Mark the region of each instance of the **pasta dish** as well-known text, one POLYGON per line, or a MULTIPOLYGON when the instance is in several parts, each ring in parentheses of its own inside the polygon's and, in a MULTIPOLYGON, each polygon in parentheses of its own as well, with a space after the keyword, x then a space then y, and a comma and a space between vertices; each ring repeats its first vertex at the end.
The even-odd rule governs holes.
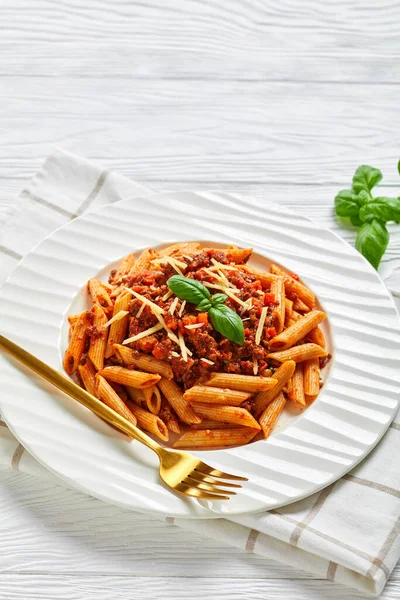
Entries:
POLYGON ((327 315, 316 307, 315 294, 300 281, 296 274, 287 272, 277 265, 271 265, 269 272, 259 271, 247 265, 253 250, 229 246, 223 249, 204 247, 199 243, 187 242, 173 245, 158 251, 146 248, 137 259, 130 253, 111 274, 107 283, 91 278, 87 285, 93 307, 81 313, 69 316, 70 337, 63 368, 84 388, 130 421, 165 442, 172 441, 175 448, 212 448, 242 445, 261 437, 267 438, 273 430, 287 402, 302 409, 316 398, 321 388, 320 372, 330 358, 320 325, 327 315))

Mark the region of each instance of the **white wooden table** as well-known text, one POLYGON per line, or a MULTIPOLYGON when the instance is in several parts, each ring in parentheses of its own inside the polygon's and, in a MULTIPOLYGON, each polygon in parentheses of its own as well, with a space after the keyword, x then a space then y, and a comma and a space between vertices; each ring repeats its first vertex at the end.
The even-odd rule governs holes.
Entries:
MULTIPOLYGON (((400 180, 395 167, 400 153, 399 134, 400 55, 398 40, 400 5, 397 1, 339 0, 291 2, 287 0, 73 0, 0 0, 0 224, 13 198, 56 144, 96 160, 157 190, 212 189, 244 192, 285 204, 354 240, 354 231, 344 229, 333 217, 332 205, 335 192, 349 185, 354 169, 363 162, 383 169, 386 195, 400 194, 400 180)), ((204 598, 239 600, 295 597, 301 600, 328 598, 355 600, 361 596, 293 569, 209 541, 205 542, 164 522, 123 511, 73 491, 4 469, 0 471, 0 599, 47 599, 108 600, 204 598)), ((400 290, 400 228, 394 231, 381 273, 390 287, 400 290)), ((400 597, 400 568, 396 569, 382 597, 387 600, 400 597)))

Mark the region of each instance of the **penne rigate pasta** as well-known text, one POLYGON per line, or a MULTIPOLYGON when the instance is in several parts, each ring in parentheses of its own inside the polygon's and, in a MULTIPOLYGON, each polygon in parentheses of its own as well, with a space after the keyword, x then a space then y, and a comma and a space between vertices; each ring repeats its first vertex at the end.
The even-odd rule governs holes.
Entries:
POLYGON ((131 387, 134 387, 142 389, 153 386, 158 383, 161 379, 159 375, 146 373, 135 370, 128 369, 118 366, 108 366, 97 373, 109 381, 110 381, 131 387))
POLYGON ((156 385, 149 387, 141 390, 143 394, 145 401, 147 407, 149 411, 155 415, 158 415, 161 405, 161 395, 158 388, 156 385))
POLYGON ((113 346, 118 357, 126 366, 131 367, 135 366, 137 368, 150 373, 157 373, 166 378, 167 379, 173 379, 173 372, 171 367, 167 362, 156 359, 154 357, 135 351, 128 347, 118 344, 113 346))
POLYGON ((85 388, 88 392, 94 396, 96 396, 96 382, 95 378, 96 374, 96 370, 90 361, 91 360, 86 360, 85 365, 79 365, 78 370, 85 388))
POLYGON ((238 428, 242 426, 231 423, 224 423, 220 421, 203 420, 200 424, 191 425, 191 430, 195 430, 220 429, 220 430, 225 429, 229 429, 238 428))
POLYGON ((207 386, 223 388, 228 388, 234 390, 243 391, 252 393, 258 391, 271 389, 278 381, 274 378, 269 378, 265 377, 241 375, 237 374, 223 373, 216 372, 211 374, 205 384, 207 386))
POLYGON ((130 400, 139 406, 145 406, 146 404, 145 398, 142 389, 130 387, 131 386, 125 386, 125 389, 127 393, 130 400))
POLYGON ((308 333, 322 322, 326 318, 326 314, 324 312, 317 310, 313 310, 308 313, 296 321, 286 329, 270 340, 269 341, 268 346, 271 351, 281 350, 285 350, 295 344, 299 341, 306 337, 308 333))
POLYGON ((306 405, 304 389, 304 382, 303 365, 306 364, 301 362, 296 364, 296 367, 292 377, 289 380, 287 384, 288 398, 293 402, 302 405, 306 405))
POLYGON ((255 437, 260 429, 253 429, 245 427, 237 427, 230 429, 210 429, 202 430, 192 429, 188 431, 175 442, 173 447, 182 449, 194 447, 202 448, 227 447, 245 444, 255 437))
POLYGON ((128 408, 136 418, 138 426, 151 433, 157 437, 164 441, 168 441, 169 436, 167 427, 165 423, 156 415, 142 408, 132 401, 128 400, 127 405, 128 408))
MULTIPOLYGON (((113 322, 109 328, 108 340, 105 352, 105 357, 108 358, 114 354, 114 344, 120 344, 126 337, 129 321, 129 313, 123 317, 123 318, 113 322)), ((113 312, 113 316, 115 316, 121 311, 127 311, 129 308, 130 296, 127 292, 126 294, 121 294, 116 298, 113 312)))
POLYGON ((255 404, 254 413, 256 417, 262 413, 268 404, 272 402, 279 393, 286 385, 295 372, 296 364, 293 360, 288 360, 281 365, 274 373, 274 377, 276 381, 276 385, 272 389, 258 393, 255 397, 255 404))
POLYGON ((113 308, 113 304, 109 294, 107 290, 99 280, 95 279, 90 279, 88 282, 88 290, 92 298, 93 302, 101 308, 108 314, 113 308))
POLYGON ((162 398, 161 402, 161 406, 159 414, 160 418, 166 423, 167 429, 173 433, 180 434, 181 432, 178 419, 172 408, 166 399, 162 398))
POLYGON ((111 386, 125 404, 128 399, 128 395, 126 389, 126 387, 114 382, 109 382, 111 386))
POLYGON ((183 395, 181 390, 174 380, 169 380, 165 378, 161 378, 158 384, 159 388, 181 420, 186 423, 190 424, 195 423, 199 423, 201 420, 196 414, 188 401, 184 399, 183 395))
POLYGON ((275 306, 273 310, 274 323, 276 331, 279 333, 283 331, 285 320, 285 290, 284 281, 283 277, 277 277, 271 284, 270 292, 275 295, 275 306))
POLYGON ((85 349, 85 347, 88 337, 88 330, 92 323, 92 316, 89 311, 85 311, 80 314, 75 324, 72 335, 69 342, 69 345, 65 354, 63 364, 65 371, 71 376, 77 369, 83 353, 85 349))
POLYGON ((196 242, 182 242, 184 243, 179 243, 171 245, 159 251, 160 256, 166 256, 181 255, 185 254, 190 256, 200 250, 200 243, 196 242))
POLYGON ((135 425, 137 424, 137 419, 127 407, 115 391, 107 381, 101 376, 98 373, 96 376, 96 395, 108 406, 114 410, 119 414, 135 425))
POLYGON ((184 398, 189 401, 232 406, 238 406, 252 395, 250 392, 245 392, 229 389, 199 385, 197 385, 187 390, 184 394, 184 398))
POLYGON ((264 438, 268 437, 275 426, 281 414, 286 403, 286 400, 283 393, 279 392, 278 396, 266 407, 259 420, 261 428, 263 432, 264 438))
POLYGON ((199 417, 212 420, 236 424, 255 429, 260 429, 259 425, 252 415, 245 409, 240 407, 215 405, 198 403, 199 402, 192 402, 191 404, 195 412, 199 417))
POLYGON ((285 320, 287 319, 291 319, 292 315, 293 307, 293 301, 285 297, 285 320))
POLYGON ((142 272, 147 269, 150 265, 151 261, 157 257, 158 253, 150 249, 147 249, 142 251, 142 252, 132 267, 130 271, 130 276, 136 275, 142 272))
POLYGON ((101 370, 104 366, 104 359, 107 342, 107 332, 104 326, 107 321, 107 318, 104 312, 98 305, 94 305, 92 309, 93 317, 93 331, 90 336, 90 344, 88 354, 88 356, 96 370, 101 370))
POLYGON ((270 269, 273 274, 284 276, 285 288, 288 295, 293 294, 296 296, 306 304, 308 308, 312 308, 316 305, 316 300, 315 295, 309 288, 286 272, 275 264, 271 264, 270 269))
POLYGON ((113 283, 119 282, 122 277, 130 273, 135 263, 135 258, 134 254, 127 254, 121 262, 116 272, 112 278, 113 283))
POLYGON ((274 275, 273 273, 265 272, 260 271, 250 266, 246 265, 237 265, 237 269, 246 273, 253 275, 260 281, 262 285, 269 288, 272 282, 276 280, 278 276, 274 275))
POLYGON ((289 360, 293 360, 299 362, 313 358, 328 356, 326 350, 315 344, 311 343, 308 343, 295 346, 286 350, 270 353, 266 357, 271 358, 280 362, 284 362, 289 360))
POLYGON ((220 250, 225 253, 227 257, 229 262, 231 262, 239 264, 244 262, 248 260, 254 249, 250 248, 244 249, 233 246, 220 250))
POLYGON ((299 298, 296 298, 293 302, 293 310, 296 311, 307 312, 311 310, 312 309, 299 298))
POLYGON ((304 362, 304 391, 307 399, 313 399, 319 394, 320 388, 320 371, 319 358, 313 358, 304 362))
POLYGON ((307 337, 310 341, 311 342, 316 344, 322 347, 322 348, 326 348, 326 342, 324 334, 322 330, 319 326, 317 326, 309 332, 307 337))

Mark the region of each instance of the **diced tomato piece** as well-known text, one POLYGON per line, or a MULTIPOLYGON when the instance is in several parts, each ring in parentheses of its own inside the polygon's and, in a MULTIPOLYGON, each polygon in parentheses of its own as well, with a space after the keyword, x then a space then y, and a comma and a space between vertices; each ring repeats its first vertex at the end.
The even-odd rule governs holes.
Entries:
POLYGON ((275 327, 269 327, 271 328, 267 328, 267 334, 268 338, 271 338, 276 336, 276 331, 275 327))
POLYGON ((202 312, 197 315, 197 322, 199 323, 203 323, 207 325, 208 323, 208 313, 206 312, 202 312))
POLYGON ((257 280, 253 282, 252 285, 255 290, 260 290, 262 289, 262 285, 260 280, 257 280))
POLYGON ((248 337, 251 335, 251 330, 249 328, 245 328, 244 331, 245 336, 248 337))
POLYGON ((295 273, 291 272, 293 273, 289 273, 289 276, 298 281, 299 281, 299 276, 295 273))
POLYGON ((264 305, 268 305, 274 303, 275 301, 275 294, 271 293, 265 293, 264 296, 264 305))

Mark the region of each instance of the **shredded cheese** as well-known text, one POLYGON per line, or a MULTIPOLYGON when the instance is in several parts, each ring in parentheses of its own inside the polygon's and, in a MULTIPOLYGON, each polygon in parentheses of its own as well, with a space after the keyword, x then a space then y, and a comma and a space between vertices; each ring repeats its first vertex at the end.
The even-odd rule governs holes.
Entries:
MULTIPOLYGON (((208 282, 202 281, 203 285, 211 289, 216 289, 222 291, 226 293, 226 287, 223 283, 219 284, 213 284, 208 282)), ((241 291, 236 288, 230 288, 228 289, 232 292, 238 292, 241 291)))
POLYGON ((107 328, 108 327, 113 323, 121 319, 125 316, 129 314, 129 311, 123 310, 121 310, 104 324, 103 328, 107 328))
POLYGON ((179 333, 179 343, 180 343, 182 359, 186 362, 187 362, 187 349, 185 344, 184 339, 181 333, 179 333))
POLYGON ((199 328, 203 326, 205 324, 203 323, 195 323, 197 324, 185 325, 185 327, 186 329, 191 330, 199 328))
POLYGON ((253 358, 253 371, 254 375, 257 375, 258 371, 258 360, 255 358, 253 358))
POLYGON ((242 322, 244 322, 251 319, 249 318, 251 317, 247 317, 247 318, 242 319, 242 322))
POLYGON ((139 318, 142 314, 146 305, 143 302, 139 309, 136 315, 136 318, 139 318))
POLYGON ((195 258, 184 254, 182 254, 182 257, 185 258, 191 262, 193 262, 191 261, 195 258))
POLYGON ((170 298, 173 294, 172 290, 168 290, 168 292, 160 299, 163 301, 165 301, 170 298))
POLYGON ((181 307, 178 314, 180 318, 181 317, 182 317, 186 304, 186 303, 185 299, 182 303, 181 307))
POLYGON ((212 258, 211 261, 215 267, 222 270, 226 270, 237 271, 237 268, 233 266, 229 265, 224 265, 226 264, 221 263, 214 258, 212 258))
POLYGON ((263 307, 258 325, 256 332, 255 339, 255 344, 258 345, 260 344, 261 338, 263 331, 263 329, 265 322, 268 310, 268 307, 263 307))
POLYGON ((175 298, 171 304, 171 305, 168 312, 169 312, 170 315, 173 315, 177 306, 179 299, 180 298, 176 297, 175 298))
POLYGON ((237 297, 230 289, 225 288, 224 292, 232 299, 235 301, 245 309, 243 310, 248 310, 248 306, 249 306, 247 302, 244 302, 237 297))
POLYGON ((125 339, 122 343, 125 345, 143 338, 148 336, 158 331, 163 328, 161 324, 158 324, 154 326, 130 338, 125 339))
POLYGON ((170 264, 182 277, 183 273, 181 269, 186 269, 187 265, 181 261, 179 261, 169 256, 165 256, 167 257, 164 257, 166 262, 170 264))
POLYGON ((201 358, 201 360, 210 365, 214 365, 215 364, 214 362, 210 360, 205 358, 201 358))
POLYGON ((171 354, 173 357, 178 358, 180 357, 179 353, 178 353, 174 351, 172 351, 171 354))
POLYGON ((164 314, 164 310, 157 305, 140 294, 129 288, 125 287, 122 288, 126 290, 126 291, 130 293, 145 304, 147 304, 151 309, 153 313, 157 316, 157 314, 164 314))

